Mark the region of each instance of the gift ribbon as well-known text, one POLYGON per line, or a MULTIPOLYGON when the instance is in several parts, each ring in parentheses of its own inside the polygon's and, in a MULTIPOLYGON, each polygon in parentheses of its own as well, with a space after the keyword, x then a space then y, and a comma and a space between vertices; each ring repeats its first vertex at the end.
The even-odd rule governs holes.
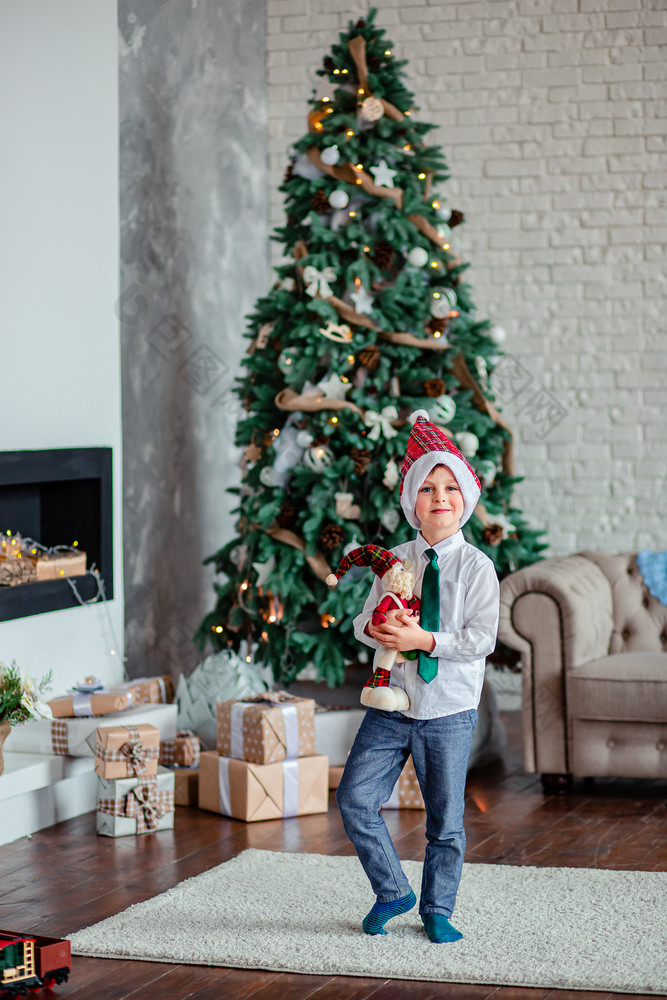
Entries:
POLYGON ((303 277, 306 287, 307 294, 314 298, 319 293, 321 297, 326 298, 333 294, 330 284, 336 281, 337 275, 335 269, 331 266, 326 267, 320 271, 312 265, 308 265, 304 268, 303 277))
MULTIPOLYGON (((92 708, 92 693, 86 693, 78 691, 74 691, 72 695, 73 713, 75 717, 80 717, 91 716, 94 714, 92 708)), ((94 693, 103 693, 97 691, 94 693)))
MULTIPOLYGON (((282 816, 291 817, 298 815, 299 798, 298 759, 281 761, 283 776, 283 793, 282 816)), ((230 758, 219 757, 218 768, 218 781, 220 810, 223 815, 232 816, 232 807, 229 774, 230 758)))
POLYGON ((162 808, 158 801, 156 784, 152 783, 137 785, 126 795, 125 808, 125 815, 129 818, 137 818, 138 829, 143 827, 153 830, 157 827, 158 821, 164 814, 166 810, 162 808))
POLYGON ((390 405, 383 408, 381 412, 367 411, 364 417, 364 423, 371 429, 367 436, 369 440, 377 441, 382 433, 385 439, 390 439, 397 435, 397 430, 393 428, 391 421, 398 419, 398 412, 395 406, 390 405))
POLYGON ((285 732, 285 759, 297 758, 299 754, 299 723, 296 705, 292 703, 279 704, 266 698, 252 702, 234 702, 231 707, 230 718, 230 757, 238 759, 244 759, 244 747, 243 718, 245 710, 249 707, 264 704, 273 708, 279 708, 283 716, 285 732))
POLYGON ((132 770, 134 775, 139 775, 146 771, 147 767, 147 752, 144 748, 142 742, 128 741, 120 747, 120 753, 126 760, 128 765, 132 770))

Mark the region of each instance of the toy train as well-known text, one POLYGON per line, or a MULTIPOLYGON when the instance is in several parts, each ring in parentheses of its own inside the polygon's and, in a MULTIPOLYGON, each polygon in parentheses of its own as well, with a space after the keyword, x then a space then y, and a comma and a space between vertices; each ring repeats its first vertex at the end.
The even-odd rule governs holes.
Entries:
POLYGON ((20 996, 31 990, 50 987, 64 982, 68 979, 71 964, 70 941, 40 935, 0 930, 0 998, 20 996))

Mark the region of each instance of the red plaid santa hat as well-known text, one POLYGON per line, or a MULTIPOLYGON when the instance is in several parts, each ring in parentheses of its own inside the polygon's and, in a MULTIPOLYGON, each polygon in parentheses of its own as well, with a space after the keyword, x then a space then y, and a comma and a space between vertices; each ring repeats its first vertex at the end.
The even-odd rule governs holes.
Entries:
POLYGON ((342 558, 335 574, 329 574, 326 579, 326 584, 331 587, 335 587, 344 574, 354 565, 363 566, 370 566, 378 577, 382 578, 386 572, 394 566, 402 564, 400 559, 389 551, 375 544, 370 544, 358 547, 352 550, 342 558))
POLYGON ((418 491, 428 474, 438 465, 444 465, 454 474, 464 501, 464 510, 460 522, 461 526, 469 519, 473 512, 481 494, 481 485, 470 464, 446 435, 429 420, 429 415, 424 409, 411 414, 409 419, 413 426, 409 438, 406 452, 401 471, 400 500, 404 514, 412 527, 419 529, 420 523, 415 514, 415 509, 418 491))

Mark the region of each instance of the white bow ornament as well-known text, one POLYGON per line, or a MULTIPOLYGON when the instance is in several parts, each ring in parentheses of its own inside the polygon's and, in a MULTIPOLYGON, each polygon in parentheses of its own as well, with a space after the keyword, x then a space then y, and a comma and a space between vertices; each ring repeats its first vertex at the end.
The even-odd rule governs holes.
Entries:
POLYGON ((320 271, 312 265, 307 265, 304 269, 303 274, 303 278, 306 285, 306 292, 312 297, 316 297, 319 293, 322 298, 329 298, 333 293, 330 283, 335 282, 337 275, 335 270, 332 266, 326 267, 320 271))
POLYGON ((398 431, 391 426, 391 421, 398 418, 398 412, 395 406, 390 405, 383 408, 380 412, 368 411, 364 417, 364 423, 371 429, 367 436, 369 440, 377 441, 382 433, 385 439, 390 439, 397 435, 398 431))

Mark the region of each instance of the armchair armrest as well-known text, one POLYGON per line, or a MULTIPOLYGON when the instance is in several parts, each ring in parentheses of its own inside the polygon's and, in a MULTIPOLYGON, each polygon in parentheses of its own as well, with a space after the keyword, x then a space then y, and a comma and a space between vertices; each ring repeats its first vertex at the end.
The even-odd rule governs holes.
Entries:
POLYGON ((611 587, 606 577, 596 564, 582 555, 546 559, 508 576, 500 584, 499 639, 522 655, 522 689, 524 765, 527 771, 554 774, 569 772, 568 735, 565 672, 576 666, 607 655, 613 627, 613 608, 611 587))

